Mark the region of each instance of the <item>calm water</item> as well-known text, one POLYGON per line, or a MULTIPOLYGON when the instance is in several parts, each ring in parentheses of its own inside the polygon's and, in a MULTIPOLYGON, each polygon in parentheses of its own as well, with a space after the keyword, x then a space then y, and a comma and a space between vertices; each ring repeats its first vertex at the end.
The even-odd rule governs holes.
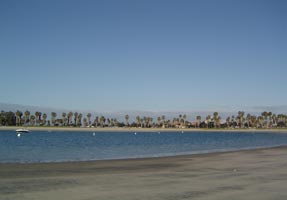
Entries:
POLYGON ((213 133, 191 132, 187 132, 183 133, 179 132, 143 133, 137 133, 136 136, 133 132, 115 133, 96 133, 94 137, 93 132, 54 132, 34 131, 17 137, 16 131, 0 131, 0 163, 15 163, 38 162, 80 161, 125 158, 154 157, 161 156, 192 154, 225 151, 241 149, 249 149, 263 147, 270 147, 274 146, 287 145, 287 134, 261 133, 242 133, 234 132, 230 133, 222 132, 213 133))

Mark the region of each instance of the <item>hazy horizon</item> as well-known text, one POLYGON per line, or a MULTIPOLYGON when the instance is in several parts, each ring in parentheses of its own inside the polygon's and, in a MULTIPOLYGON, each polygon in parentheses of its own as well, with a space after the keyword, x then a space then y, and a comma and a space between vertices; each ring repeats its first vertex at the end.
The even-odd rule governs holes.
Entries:
POLYGON ((287 114, 287 105, 284 105, 276 107, 262 107, 258 106, 241 108, 235 109, 226 109, 218 108, 220 109, 190 110, 172 110, 174 111, 166 110, 159 111, 139 110, 129 110, 107 111, 101 111, 92 109, 88 110, 77 109, 73 109, 49 107, 45 107, 29 105, 12 104, 4 103, 0 102, 0 110, 16 112, 18 110, 24 112, 28 109, 33 115, 37 111, 48 114, 47 115, 49 119, 51 116, 51 112, 56 112, 58 117, 61 118, 62 112, 77 112, 82 113, 85 117, 88 113, 92 113, 92 120, 97 116, 103 115, 108 118, 116 118, 121 121, 125 121, 125 115, 128 114, 130 118, 130 121, 134 121, 137 116, 144 117, 142 116, 153 117, 155 121, 156 118, 165 115, 166 119, 172 119, 180 115, 187 115, 187 120, 195 120, 196 116, 200 115, 203 119, 208 115, 212 116, 214 112, 218 112, 220 116, 224 119, 229 116, 229 117, 233 115, 237 117, 238 111, 244 111, 246 116, 249 112, 249 114, 256 115, 260 115, 263 111, 271 112, 275 114, 287 114))
POLYGON ((133 1, 127 0, 87 1, 65 0, 37 1, 31 0, 23 1, 17 0, 13 1, 3 0, 0 4, 0 63, 1 69, 0 90, 0 102, 12 104, 27 105, 75 110, 93 110, 102 112, 137 111, 172 112, 213 110, 226 112, 236 110, 263 108, 271 108, 279 112, 281 108, 286 108, 287 96, 286 90, 287 56, 287 2, 279 0, 250 0, 237 1, 219 0, 187 1, 161 0, 133 1))

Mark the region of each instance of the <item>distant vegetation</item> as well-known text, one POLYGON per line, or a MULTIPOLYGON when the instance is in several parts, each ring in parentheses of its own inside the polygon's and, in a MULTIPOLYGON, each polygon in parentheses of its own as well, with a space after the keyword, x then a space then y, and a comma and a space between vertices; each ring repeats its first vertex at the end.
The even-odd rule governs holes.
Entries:
POLYGON ((236 116, 230 116, 225 119, 221 118, 218 112, 214 112, 213 115, 209 115, 204 117, 200 116, 196 116, 196 121, 188 121, 186 115, 180 115, 171 119, 167 119, 164 115, 160 116, 155 119, 151 117, 142 116, 138 116, 132 121, 128 115, 125 115, 125 122, 120 122, 115 118, 107 118, 103 116, 95 116, 92 120, 92 114, 88 113, 85 117, 82 113, 74 112, 67 113, 63 112, 60 116, 54 112, 51 113, 51 118, 47 120, 47 114, 37 111, 31 114, 28 110, 24 112, 18 110, 16 113, 9 111, 10 112, 1 111, 0 118, 0 126, 43 126, 47 127, 51 126, 70 127, 127 127, 150 128, 287 128, 287 115, 281 114, 276 115, 271 112, 262 111, 261 115, 257 116, 249 114, 245 115, 244 111, 239 111, 236 116))

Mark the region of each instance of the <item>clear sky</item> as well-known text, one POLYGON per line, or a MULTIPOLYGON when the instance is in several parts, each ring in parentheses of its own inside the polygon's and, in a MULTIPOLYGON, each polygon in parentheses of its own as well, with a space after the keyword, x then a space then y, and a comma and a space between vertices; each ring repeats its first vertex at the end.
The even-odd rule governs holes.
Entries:
POLYGON ((183 0, 138 0, 66 1, 56 0, 42 1, 0 0, 0 102, 72 109, 89 109, 103 111, 142 110, 166 111, 207 109, 221 107, 276 106, 287 105, 287 0, 183 0))

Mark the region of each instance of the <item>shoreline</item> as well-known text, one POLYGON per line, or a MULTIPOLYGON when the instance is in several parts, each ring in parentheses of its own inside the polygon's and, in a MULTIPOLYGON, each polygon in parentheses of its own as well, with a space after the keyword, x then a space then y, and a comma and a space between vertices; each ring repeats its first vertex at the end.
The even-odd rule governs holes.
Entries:
POLYGON ((175 155, 155 157, 130 158, 126 158, 99 160, 74 161, 47 162, 27 163, 0 163, 0 179, 3 174, 1 174, 1 169, 7 167, 17 167, 15 168, 21 167, 21 166, 25 168, 36 167, 36 168, 60 166, 69 167, 85 165, 98 165, 96 164, 102 165, 107 164, 126 163, 137 163, 137 162, 141 163, 154 161, 156 162, 160 162, 166 160, 190 159, 195 158, 201 158, 220 155, 238 153, 250 153, 259 151, 270 150, 283 149, 287 150, 287 145, 280 145, 282 146, 270 147, 262 147, 251 149, 245 149, 217 152, 199 153, 191 154, 175 155))
POLYGON ((202 199, 206 200, 221 199, 233 199, 238 196, 242 199, 267 200, 268 199, 287 199, 287 193, 286 189, 287 179, 287 171, 286 167, 287 145, 282 147, 266 148, 261 149, 214 153, 194 155, 187 155, 170 157, 101 161, 92 161, 68 163, 51 163, 25 164, 21 165, 17 164, 0 164, 0 199, 28 200, 33 199, 40 199, 44 200, 52 199, 56 200, 67 199, 75 200, 98 199, 106 200, 111 199, 120 199, 131 200, 139 198, 144 199, 155 199, 160 200, 171 199, 175 200, 188 199, 202 199))
POLYGON ((74 131, 95 132, 183 132, 181 131, 188 132, 276 132, 280 133, 285 132, 287 133, 287 128, 267 129, 252 129, 254 128, 246 129, 217 129, 195 128, 133 128, 118 128, 120 127, 112 128, 95 128, 73 127, 46 127, 16 126, 0 126, 0 131, 3 130, 14 130, 21 128, 26 128, 30 130, 31 131, 74 131))
POLYGON ((239 152, 248 152, 273 149, 286 149, 287 151, 287 145, 281 145, 279 146, 262 147, 252 148, 238 149, 218 151, 213 151, 201 153, 179 154, 175 155, 159 156, 144 157, 124 158, 107 159, 95 160, 86 160, 62 161, 40 162, 25 162, 5 163, 1 163, 0 161, 0 168, 5 165, 14 166, 18 165, 27 166, 32 165, 30 166, 37 165, 70 165, 77 164, 75 165, 84 164, 102 163, 115 162, 122 162, 120 161, 127 162, 133 161, 137 162, 153 160, 177 159, 180 158, 202 157, 213 155, 222 154, 234 153, 239 152))

